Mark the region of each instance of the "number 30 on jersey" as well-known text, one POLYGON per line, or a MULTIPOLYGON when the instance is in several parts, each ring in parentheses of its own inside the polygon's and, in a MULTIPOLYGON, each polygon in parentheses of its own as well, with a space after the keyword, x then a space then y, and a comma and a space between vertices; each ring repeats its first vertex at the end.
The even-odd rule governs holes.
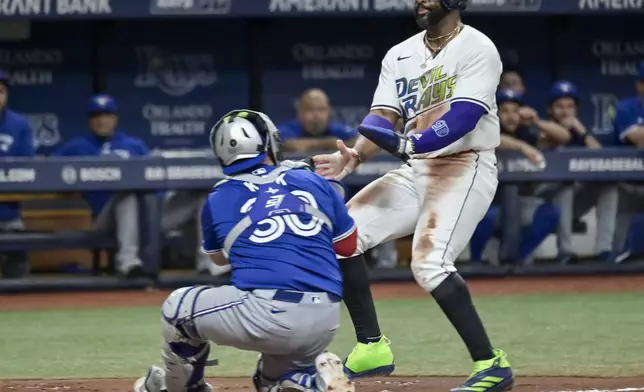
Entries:
MULTIPOLYGON (((259 227, 253 231, 249 238, 253 242, 262 244, 271 242, 279 238, 285 233, 287 228, 296 235, 304 237, 311 237, 320 233, 324 222, 313 216, 309 223, 303 223, 295 213, 267 218, 262 220, 257 223, 259 227)), ((318 208, 318 204, 314 197, 311 193, 300 190, 295 190, 290 193, 315 208, 318 208)), ((244 214, 248 213, 255 203, 258 198, 251 198, 240 208, 240 213, 244 214)))

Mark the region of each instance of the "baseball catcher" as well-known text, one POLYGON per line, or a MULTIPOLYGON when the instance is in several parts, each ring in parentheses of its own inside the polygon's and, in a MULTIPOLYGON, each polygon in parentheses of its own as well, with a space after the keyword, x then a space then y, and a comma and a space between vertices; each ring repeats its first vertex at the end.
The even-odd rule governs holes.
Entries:
POLYGON ((134 386, 134 392, 210 392, 213 388, 203 380, 210 348, 210 342, 261 353, 253 380, 257 392, 354 392, 354 387, 345 374, 341 359, 325 350, 339 326, 342 277, 336 254, 350 256, 356 250, 357 234, 353 220, 349 215, 339 188, 315 173, 303 162, 281 161, 276 127, 266 115, 248 110, 230 112, 213 127, 210 134, 211 145, 227 177, 213 188, 204 207, 202 216, 203 248, 217 265, 230 264, 232 268, 231 285, 219 287, 202 286, 181 288, 171 293, 162 306, 163 367, 152 366, 145 377, 138 379, 134 386))
POLYGON ((381 243, 414 234, 411 267, 416 280, 437 302, 464 342, 474 362, 474 370, 468 380, 454 391, 498 392, 511 389, 514 376, 504 352, 493 348, 473 303, 467 286, 455 268, 455 261, 468 243, 477 225, 491 204, 498 185, 495 150, 499 144, 500 134, 495 94, 502 70, 500 56, 493 42, 481 32, 461 22, 460 12, 466 8, 467 0, 416 0, 415 17, 423 31, 391 48, 384 57, 379 81, 370 111, 359 128, 361 135, 352 150, 339 142, 337 153, 314 156, 316 171, 329 178, 341 179, 381 149, 398 157, 406 163, 365 187, 348 202, 349 212, 358 226, 358 247, 355 254, 341 264, 345 284, 344 299, 355 327, 358 343, 345 362, 348 373, 354 377, 392 373, 395 364, 388 340, 381 334, 370 290, 363 253, 381 243), (394 133, 394 125, 401 118, 405 125, 404 134, 394 133))

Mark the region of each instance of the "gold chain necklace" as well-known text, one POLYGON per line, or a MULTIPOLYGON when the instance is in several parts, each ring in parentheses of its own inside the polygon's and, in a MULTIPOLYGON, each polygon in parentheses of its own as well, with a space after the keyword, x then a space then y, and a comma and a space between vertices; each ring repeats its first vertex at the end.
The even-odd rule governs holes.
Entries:
POLYGON ((447 38, 443 44, 436 47, 432 46, 428 37, 426 33, 425 38, 425 43, 430 50, 434 53, 437 53, 445 47, 458 33, 463 26, 462 23, 459 22, 455 29, 449 33, 438 37, 432 38, 431 41, 435 41, 440 40, 447 37, 447 38))

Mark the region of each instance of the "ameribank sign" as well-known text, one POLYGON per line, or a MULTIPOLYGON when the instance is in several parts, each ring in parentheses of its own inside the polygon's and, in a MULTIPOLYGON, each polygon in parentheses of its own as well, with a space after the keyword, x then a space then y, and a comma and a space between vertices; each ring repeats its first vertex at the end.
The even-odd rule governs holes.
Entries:
POLYGON ((0 16, 27 16, 50 15, 93 15, 112 14, 111 0, 0 0, 0 16))

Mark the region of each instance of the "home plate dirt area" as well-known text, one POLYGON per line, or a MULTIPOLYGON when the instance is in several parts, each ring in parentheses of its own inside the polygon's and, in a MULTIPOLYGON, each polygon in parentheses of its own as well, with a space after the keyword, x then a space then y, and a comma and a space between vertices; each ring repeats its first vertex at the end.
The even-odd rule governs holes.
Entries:
MULTIPOLYGON (((614 378, 551 377, 518 377, 513 391, 556 392, 629 392, 644 391, 644 377, 614 378)), ((21 391, 30 392, 44 391, 71 392, 75 391, 92 392, 124 392, 132 390, 133 380, 93 379, 91 380, 52 380, 30 381, 0 381, 0 391, 5 392, 21 391)), ((375 378, 356 382, 356 391, 363 392, 396 392, 400 391, 411 392, 446 391, 462 382, 463 378, 445 377, 395 377, 375 378)), ((223 390, 231 392, 255 392, 250 379, 234 378, 210 379, 216 390, 223 390)))

